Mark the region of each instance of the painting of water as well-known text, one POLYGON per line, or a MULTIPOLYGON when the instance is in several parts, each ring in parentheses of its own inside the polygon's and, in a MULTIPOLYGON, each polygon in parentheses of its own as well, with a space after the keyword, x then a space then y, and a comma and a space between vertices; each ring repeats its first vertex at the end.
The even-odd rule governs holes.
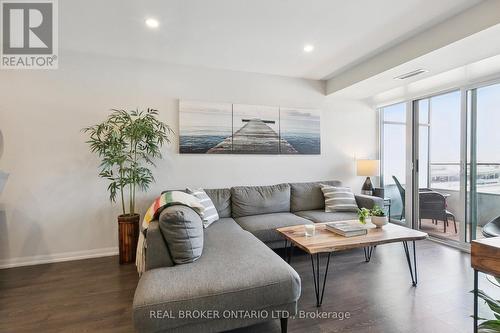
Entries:
POLYGON ((289 108, 280 107, 280 135, 282 142, 281 147, 282 145, 281 153, 284 154, 296 153, 301 154, 320 154, 321 149, 320 122, 320 115, 319 111, 311 109, 289 108), (289 151, 288 144, 294 147, 296 152, 289 151))
POLYGON ((180 101, 180 153, 205 154, 320 154, 320 116, 318 111, 309 109, 289 108, 270 106, 223 103, 211 103, 191 101, 180 101))
MULTIPOLYGON (((232 129, 232 103, 211 103, 195 101, 181 101, 179 108, 179 125, 180 131, 179 149, 180 153, 208 153, 210 149, 227 139, 230 146, 231 145, 232 129)), ((230 150, 224 153, 230 153, 230 150)))

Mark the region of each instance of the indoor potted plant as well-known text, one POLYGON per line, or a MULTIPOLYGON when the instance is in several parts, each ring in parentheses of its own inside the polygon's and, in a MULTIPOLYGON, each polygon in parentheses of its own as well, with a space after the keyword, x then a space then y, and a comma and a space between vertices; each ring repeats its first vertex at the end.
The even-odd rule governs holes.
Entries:
POLYGON ((363 224, 366 224, 366 220, 370 215, 370 210, 366 208, 360 208, 362 209, 358 209, 358 214, 359 222, 363 224))
POLYGON ((382 227, 388 223, 388 218, 385 213, 383 209, 376 205, 370 210, 371 220, 371 222, 378 228, 382 227))
POLYGON ((170 127, 157 119, 158 111, 149 108, 145 111, 134 110, 130 111, 112 109, 112 112, 104 122, 84 129, 85 133, 89 134, 88 142, 91 151, 97 154, 101 159, 99 176, 109 180, 108 190, 110 194, 110 201, 115 202, 118 195, 123 213, 118 217, 119 231, 119 245, 120 263, 131 263, 135 261, 136 247, 139 234, 139 224, 140 216, 136 211, 136 193, 137 189, 145 191, 154 180, 152 173, 148 166, 154 166, 153 159, 161 158, 161 148, 163 144, 170 142, 169 135, 173 133, 170 127))
MULTIPOLYGON (((485 333, 500 332, 500 301, 492 297, 487 294, 482 290, 478 290, 478 297, 482 299, 487 304, 493 315, 493 319, 490 319, 479 317, 477 319, 482 321, 478 326, 477 333, 485 333)), ((500 286, 500 277, 488 276, 488 280, 496 286, 500 286)))

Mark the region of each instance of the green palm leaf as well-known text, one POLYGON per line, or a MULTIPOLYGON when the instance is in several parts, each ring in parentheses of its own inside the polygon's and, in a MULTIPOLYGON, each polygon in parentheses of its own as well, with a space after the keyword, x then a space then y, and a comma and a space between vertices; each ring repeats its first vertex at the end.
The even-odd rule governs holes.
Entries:
POLYGON ((123 214, 126 214, 125 203, 124 199, 125 195, 124 191, 129 190, 129 214, 134 214, 136 190, 146 191, 154 180, 152 172, 147 166, 154 166, 154 160, 162 158, 161 147, 166 143, 171 143, 169 135, 174 135, 172 128, 158 119, 159 113, 156 109, 149 108, 145 110, 134 110, 112 109, 106 120, 99 124, 81 129, 88 137, 87 143, 91 151, 101 158, 99 176, 109 181, 108 188, 110 199, 113 203, 119 193, 121 198, 123 214))

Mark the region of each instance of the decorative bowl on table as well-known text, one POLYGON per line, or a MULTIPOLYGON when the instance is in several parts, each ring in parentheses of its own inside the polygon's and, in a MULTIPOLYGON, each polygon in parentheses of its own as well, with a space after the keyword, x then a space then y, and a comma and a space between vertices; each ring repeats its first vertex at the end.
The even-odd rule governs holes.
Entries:
POLYGON ((374 224, 377 228, 381 228, 385 225, 388 224, 388 217, 386 216, 372 216, 371 219, 372 224, 374 224))

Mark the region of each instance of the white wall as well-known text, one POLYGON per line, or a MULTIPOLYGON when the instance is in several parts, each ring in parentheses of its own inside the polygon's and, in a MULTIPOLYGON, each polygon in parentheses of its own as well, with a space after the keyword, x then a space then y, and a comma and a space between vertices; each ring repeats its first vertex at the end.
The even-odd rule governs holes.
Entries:
POLYGON ((354 157, 373 157, 376 152, 376 127, 375 112, 364 103, 353 101, 340 101, 325 97, 323 82, 245 73, 194 68, 62 52, 60 56, 60 69, 52 71, 0 71, 0 128, 4 137, 4 153, 0 161, 0 169, 11 174, 0 200, 0 267, 46 262, 111 254, 116 253, 117 241, 116 217, 119 213, 118 206, 109 204, 105 181, 97 177, 98 159, 89 152, 81 128, 102 121, 110 108, 138 108, 155 107, 161 111, 161 118, 178 130, 178 99, 186 99, 317 108, 322 110, 322 154, 317 156, 179 155, 176 137, 171 146, 165 149, 165 159, 159 162, 155 174, 158 181, 147 194, 141 194, 139 207, 142 214, 153 197, 163 190, 188 186, 215 187, 329 179, 341 179, 358 191, 363 179, 355 177, 354 157))

